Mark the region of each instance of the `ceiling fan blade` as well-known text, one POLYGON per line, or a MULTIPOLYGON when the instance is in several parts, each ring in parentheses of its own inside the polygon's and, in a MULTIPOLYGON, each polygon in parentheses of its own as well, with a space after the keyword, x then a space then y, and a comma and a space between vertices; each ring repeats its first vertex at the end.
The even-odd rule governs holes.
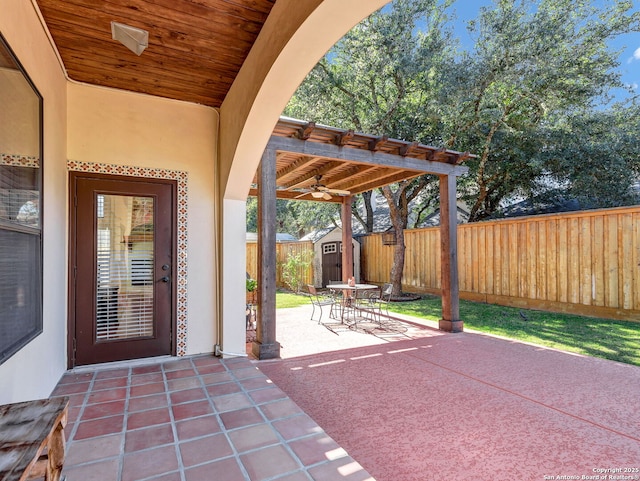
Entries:
POLYGON ((342 195, 350 195, 351 193, 351 192, 347 190, 333 189, 330 188, 325 191, 328 192, 335 194, 342 195))
POLYGON ((294 197, 294 199, 298 199, 303 197, 309 194, 311 192, 306 192, 302 193, 294 197))
POLYGON ((322 198, 325 200, 330 200, 332 197, 329 193, 325 192, 324 191, 322 198))

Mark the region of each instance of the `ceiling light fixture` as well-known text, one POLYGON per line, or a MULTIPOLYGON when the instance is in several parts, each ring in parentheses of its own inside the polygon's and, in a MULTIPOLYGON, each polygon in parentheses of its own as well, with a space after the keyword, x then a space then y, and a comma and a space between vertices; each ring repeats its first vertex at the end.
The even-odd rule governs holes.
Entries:
POLYGON ((317 191, 313 191, 312 193, 311 191, 311 195, 314 199, 315 198, 319 199, 324 197, 324 192, 317 191))
POLYGON ((140 56, 148 45, 148 31, 144 30, 124 24, 113 21, 111 22, 112 38, 120 42, 137 55, 140 56))

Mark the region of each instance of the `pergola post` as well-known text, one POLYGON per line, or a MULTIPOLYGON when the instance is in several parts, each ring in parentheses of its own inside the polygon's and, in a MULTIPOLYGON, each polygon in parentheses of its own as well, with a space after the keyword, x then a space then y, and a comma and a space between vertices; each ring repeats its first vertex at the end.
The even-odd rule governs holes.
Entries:
POLYGON ((280 354, 280 345, 276 340, 276 307, 275 303, 276 293, 276 151, 266 148, 258 169, 258 176, 259 186, 257 199, 258 239, 257 279, 258 283, 257 293, 258 301, 256 335, 256 340, 252 345, 252 354, 259 359, 279 358, 280 354))
POLYGON ((442 299, 442 318, 439 322, 439 329, 450 332, 463 332, 463 322, 459 317, 459 291, 457 241, 457 211, 456 188, 456 175, 439 175, 440 199, 440 226, 441 248, 441 277, 442 299))
POLYGON ((341 212, 342 230, 342 281, 347 282, 349 278, 353 276, 353 243, 352 239, 353 235, 352 228, 352 196, 346 196, 342 198, 341 212))

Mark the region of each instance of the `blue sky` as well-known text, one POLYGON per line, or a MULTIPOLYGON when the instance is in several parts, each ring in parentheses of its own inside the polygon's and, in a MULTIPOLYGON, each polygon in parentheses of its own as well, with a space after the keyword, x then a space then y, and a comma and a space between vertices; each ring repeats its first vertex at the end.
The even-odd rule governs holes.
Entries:
MULTIPOLYGON (((640 32, 626 35, 620 37, 611 42, 611 47, 616 50, 623 50, 619 58, 620 62, 619 70, 622 75, 622 81, 633 88, 636 93, 640 93, 640 32)), ((476 18, 479 8, 494 3, 490 0, 456 0, 453 6, 457 17, 456 23, 461 25, 456 29, 464 43, 467 31, 465 25, 468 20, 476 18)), ((628 95, 622 90, 615 93, 617 98, 621 99, 628 95)), ((638 5, 640 2, 634 1, 634 10, 640 9, 638 5)), ((596 4, 604 4, 603 0, 597 0, 596 4)))

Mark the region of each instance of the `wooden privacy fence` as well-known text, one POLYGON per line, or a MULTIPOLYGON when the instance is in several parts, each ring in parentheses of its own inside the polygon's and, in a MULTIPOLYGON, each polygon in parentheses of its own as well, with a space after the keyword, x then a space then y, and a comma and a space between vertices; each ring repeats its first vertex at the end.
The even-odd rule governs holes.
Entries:
MULTIPOLYGON (((537 216, 458 225, 459 286, 461 298, 496 304, 572 313, 616 319, 640 320, 640 206, 537 216)), ((440 236, 438 227, 405 231, 406 255, 403 276, 403 289, 412 292, 440 293, 440 236)), ((363 276, 367 282, 382 283, 388 281, 392 264, 393 246, 382 245, 381 235, 369 235, 362 240, 363 276)))
MULTIPOLYGON (((303 242, 296 242, 276 243, 276 250, 277 266, 276 273, 276 283, 278 287, 287 287, 284 282, 282 274, 282 266, 291 255, 306 255, 311 260, 310 265, 306 268, 301 267, 299 271, 302 281, 302 285, 313 284, 313 255, 314 251, 312 242, 308 241, 303 242)), ((252 278, 257 279, 257 243, 253 242, 247 242, 246 247, 246 265, 247 271, 252 278)))

